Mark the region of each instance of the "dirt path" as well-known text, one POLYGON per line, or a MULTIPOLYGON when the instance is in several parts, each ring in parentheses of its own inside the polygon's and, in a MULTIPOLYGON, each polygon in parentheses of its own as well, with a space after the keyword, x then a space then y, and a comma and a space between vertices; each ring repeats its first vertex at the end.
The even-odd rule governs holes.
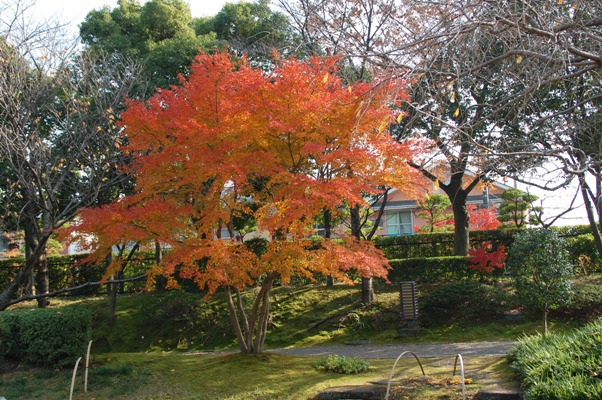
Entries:
POLYGON ((344 356, 368 359, 396 359, 403 351, 409 351, 413 352, 420 357, 442 357, 455 356, 460 353, 462 357, 473 356, 505 356, 517 342, 513 341, 492 341, 488 342, 448 343, 374 345, 360 342, 347 345, 335 346, 321 346, 300 348, 280 349, 269 349, 266 351, 284 354, 303 356, 323 356, 333 354, 344 356))

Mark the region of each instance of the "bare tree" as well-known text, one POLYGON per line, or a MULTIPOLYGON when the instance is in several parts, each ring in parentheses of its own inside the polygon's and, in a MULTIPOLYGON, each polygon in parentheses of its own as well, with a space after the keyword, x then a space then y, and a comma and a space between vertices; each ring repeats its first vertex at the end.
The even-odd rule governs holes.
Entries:
POLYGON ((479 166, 488 164, 491 171, 549 190, 567 186, 573 179, 578 181, 590 223, 599 250, 602 255, 602 241, 600 237, 601 186, 600 165, 601 155, 599 123, 600 105, 602 98, 602 1, 560 1, 552 3, 538 0, 518 1, 497 1, 474 0, 464 2, 442 3, 434 1, 416 1, 422 6, 429 4, 442 18, 415 41, 389 54, 392 60, 400 60, 426 45, 438 51, 431 53, 417 69, 419 73, 432 73, 435 58, 453 52, 460 54, 462 63, 445 63, 434 70, 447 82, 474 81, 484 76, 494 95, 483 102, 472 102, 482 108, 478 123, 484 124, 499 140, 492 142, 473 141, 480 151, 470 151, 479 166), (530 176, 538 176, 539 183, 532 180, 530 176), (499 71, 493 75, 487 71, 499 71))
MULTIPOLYGON (((347 35, 349 27, 361 27, 370 14, 355 11, 369 9, 377 0, 336 1, 280 0, 281 4, 314 43, 335 47, 340 55, 368 61, 373 69, 387 69, 414 82, 412 101, 405 105, 406 117, 393 132, 401 138, 418 135, 433 138, 433 153, 413 164, 427 176, 439 184, 452 200, 456 223, 456 254, 464 254, 468 247, 467 226, 469 222, 463 198, 487 176, 506 176, 527 182, 527 173, 551 167, 543 187, 551 190, 568 185, 576 177, 583 184, 588 182, 584 174, 599 182, 599 146, 590 146, 587 152, 579 145, 587 119, 598 112, 600 99, 600 73, 602 66, 602 1, 565 0, 552 3, 540 0, 522 0, 441 2, 436 0, 378 1, 381 15, 388 15, 386 26, 378 32, 384 36, 371 38, 371 47, 357 46, 359 35, 347 35), (327 14, 324 9, 338 11, 327 14)), ((591 183, 585 189, 591 204, 600 207, 600 187, 593 188, 591 183)))
POLYGON ((277 5, 288 15, 292 25, 301 39, 301 43, 310 54, 323 55, 337 55, 343 57, 349 66, 353 67, 355 76, 349 77, 357 79, 368 79, 378 67, 385 53, 397 39, 399 31, 398 21, 405 8, 401 6, 394 0, 276 0, 277 5))
MULTIPOLYGON (((11 205, 13 221, 25 231, 26 262, 15 278, 0 294, 0 310, 4 309, 32 273, 36 272, 38 294, 48 293, 46 245, 55 230, 73 219, 80 208, 114 198, 127 178, 117 167, 124 160, 119 150, 117 117, 126 96, 137 80, 139 66, 126 60, 83 53, 77 54, 71 44, 59 46, 60 26, 21 24, 26 21, 23 3, 16 1, 12 7, 3 6, 0 46, 0 151, 5 177, 0 183, 0 204, 11 205)), ((39 298, 39 306, 46 306, 46 299, 39 298)))
MULTIPOLYGON (((538 184, 526 178, 547 167, 550 172, 538 186, 552 190, 565 186, 587 168, 573 155, 574 145, 569 144, 574 133, 572 110, 591 111, 597 108, 594 104, 599 101, 601 34, 601 2, 559 2, 555 4, 539 1, 496 1, 475 0, 464 2, 418 1, 411 3, 421 7, 428 6, 437 17, 417 33, 417 37, 387 54, 392 65, 408 67, 410 60, 419 60, 411 66, 419 81, 430 80, 425 83, 427 98, 414 97, 409 112, 410 117, 416 117, 420 124, 405 123, 414 133, 417 126, 436 141, 441 155, 448 159, 452 178, 458 173, 457 160, 465 160, 467 168, 481 176, 488 174, 510 177, 532 184, 538 184), (423 116, 430 113, 428 121, 437 121, 425 128, 423 116), (447 113, 432 114, 435 104, 447 113), (446 136, 433 130, 433 126, 442 126, 446 136), (444 91, 442 96, 433 95, 444 91)), ((456 251, 458 255, 458 229, 456 224, 456 251)), ((462 191, 452 191, 454 196, 462 191)))

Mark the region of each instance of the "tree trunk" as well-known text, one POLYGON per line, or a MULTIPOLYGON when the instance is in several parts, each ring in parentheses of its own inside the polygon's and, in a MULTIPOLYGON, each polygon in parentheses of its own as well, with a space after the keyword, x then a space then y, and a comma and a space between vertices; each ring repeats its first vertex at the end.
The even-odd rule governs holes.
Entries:
POLYGON ((244 309, 240 293, 236 290, 236 305, 232 298, 232 288, 227 285, 225 289, 230 318, 233 330, 238 342, 241 353, 246 354, 261 354, 263 350, 269 322, 270 310, 269 297, 276 275, 274 274, 268 274, 263 283, 255 301, 249 319, 244 309))
POLYGON ((455 224, 454 228, 454 255, 459 256, 465 256, 468 254, 469 244, 469 227, 470 219, 465 200, 462 196, 458 196, 452 199, 452 206, 455 224))
POLYGON ((23 284, 22 287, 18 290, 17 295, 18 297, 30 295, 36 296, 35 282, 35 276, 34 271, 30 271, 29 275, 27 279, 23 284))
POLYGON ((270 272, 266 277, 261 287, 261 289, 255 301, 249 322, 249 327, 253 332, 255 337, 250 348, 250 354, 262 354, 268 327, 270 309, 269 304, 269 296, 274 282, 276 278, 276 274, 270 272))
POLYGON ((247 344, 246 331, 244 333, 239 321, 237 309, 234 304, 232 297, 231 287, 226 285, 225 290, 226 298, 228 306, 230 318, 233 330, 237 339, 241 353, 245 354, 249 352, 247 344))
POLYGON ((157 265, 161 263, 162 261, 162 254, 161 243, 157 240, 155 240, 155 261, 157 265))
POLYGON ((544 303, 543 316, 543 337, 547 337, 548 331, 547 317, 548 315, 548 307, 547 302, 545 305, 544 303))
MULTIPOLYGON (((352 236, 358 240, 362 240, 361 228, 360 205, 356 203, 356 205, 350 208, 350 212, 351 232, 352 236)), ((368 305, 372 303, 375 299, 375 294, 373 288, 372 277, 368 278, 362 278, 361 298, 363 305, 368 305)))
MULTIPOLYGON (((40 256, 37 261, 36 274, 36 292, 40 294, 44 294, 49 293, 48 263, 46 254, 45 250, 40 256)), ((37 299, 38 307, 43 308, 47 307, 50 303, 48 298, 45 297, 37 299)))
POLYGON ((598 167, 595 169, 596 173, 596 209, 598 212, 598 224, 601 230, 602 228, 602 167, 598 167))
POLYGON ((109 329, 112 329, 114 327, 116 319, 117 292, 118 292, 116 283, 110 283, 107 287, 109 302, 109 329))
POLYGON ((599 255, 602 257, 602 238, 600 232, 600 227, 598 227, 594 213, 593 207, 588 193, 590 189, 585 180, 585 176, 579 175, 579 182, 584 203, 588 219, 594 239, 595 245, 599 255))
POLYGON ((375 299, 375 293, 373 289, 373 282, 372 278, 362 278, 362 302, 364 305, 368 305, 372 303, 375 299))
POLYGON ((598 224, 601 230, 602 228, 602 176, 601 172, 602 168, 598 167, 597 169, 596 167, 596 209, 598 212, 598 224))
MULTIPOLYGON (((109 303, 109 329, 113 328, 115 323, 116 317, 117 289, 118 287, 116 283, 111 283, 107 285, 107 292, 109 303)), ((113 254, 111 253, 107 256, 106 263, 107 261, 107 266, 110 265, 113 259, 113 254)), ((113 279, 114 277, 110 278, 113 279)))
POLYGON ((41 254, 45 251, 46 245, 49 235, 47 234, 43 234, 36 248, 32 249, 30 255, 26 259, 25 266, 20 270, 18 272, 16 276, 0 294, 0 311, 4 310, 8 307, 9 303, 13 298, 21 287, 30 279, 32 273, 37 265, 37 261, 41 254))
POLYGON ((270 294, 273 281, 271 281, 265 286, 265 290, 262 295, 258 300, 261 301, 261 306, 259 309, 259 314, 257 319, 256 328, 256 332, 255 339, 253 345, 253 354, 262 354, 269 322, 270 312, 269 294, 270 294))
MULTIPOLYGON (((324 238, 326 239, 330 239, 332 234, 332 215, 330 210, 325 208, 323 211, 324 225, 324 238)), ((327 286, 334 286, 334 281, 332 275, 328 275, 327 278, 327 286)))
POLYGON ((416 168, 425 176, 433 182, 439 182, 439 186, 443 192, 447 195, 452 205, 454 221, 454 255, 459 256, 466 256, 470 247, 469 238, 469 231, 470 217, 466 205, 467 199, 469 194, 482 180, 484 175, 478 175, 463 189, 463 179, 466 175, 466 170, 467 158, 465 157, 450 163, 450 168, 451 175, 449 183, 445 184, 440 182, 437 176, 418 165, 412 165, 416 168))
MULTIPOLYGON (((46 252, 46 246, 47 240, 42 240, 42 234, 40 230, 38 217, 30 202, 28 202, 24 210, 24 228, 26 252, 26 259, 32 263, 32 268, 30 273, 35 273, 35 286, 37 294, 44 294, 49 292, 48 271, 46 252)), ((50 303, 46 297, 37 299, 38 307, 44 308, 50 303)), ((24 192, 24 198, 27 198, 26 193, 28 192, 24 192)))

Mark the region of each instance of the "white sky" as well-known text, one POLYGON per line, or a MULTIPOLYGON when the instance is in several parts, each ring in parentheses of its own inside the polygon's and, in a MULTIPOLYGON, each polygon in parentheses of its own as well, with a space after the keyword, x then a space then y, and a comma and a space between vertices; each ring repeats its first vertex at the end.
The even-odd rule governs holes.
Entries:
MULTIPOLYGON (((89 11, 100 8, 107 4, 111 9, 117 6, 117 0, 37 0, 35 6, 36 11, 43 17, 60 16, 72 21, 75 27, 81 23, 89 11)), ((192 17, 210 16, 215 15, 223 6, 227 1, 225 0, 191 0, 186 2, 191 6, 192 17)), ((230 0, 229 2, 235 2, 238 0, 230 0)), ((146 0, 141 0, 142 4, 146 0)))

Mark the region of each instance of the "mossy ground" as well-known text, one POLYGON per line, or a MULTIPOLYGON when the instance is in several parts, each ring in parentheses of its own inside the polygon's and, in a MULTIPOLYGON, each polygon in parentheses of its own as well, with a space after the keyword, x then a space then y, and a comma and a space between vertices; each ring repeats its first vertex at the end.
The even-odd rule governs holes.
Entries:
MULTIPOLYGON (((341 285, 330 287, 318 285, 307 285, 298 287, 288 286, 275 287, 271 297, 271 318, 266 343, 266 348, 340 344, 348 341, 369 339, 374 344, 400 343, 459 342, 489 340, 514 340, 521 336, 540 332, 541 324, 538 315, 528 315, 525 320, 516 322, 505 321, 500 318, 477 321, 460 319, 421 328, 419 337, 399 336, 399 296, 395 286, 384 286, 379 289, 376 302, 365 308, 359 301, 359 288, 341 285)), ((218 294, 205 302, 203 293, 172 292, 144 293, 123 295, 118 298, 116 323, 112 329, 108 325, 108 305, 105 297, 53 300, 53 307, 68 306, 85 306, 92 310, 94 317, 94 337, 96 350, 102 352, 175 351, 196 351, 237 349, 236 340, 230 329, 230 322, 223 295, 218 294)), ((582 323, 562 317, 550 321, 551 330, 564 331, 582 323)), ((247 303, 252 300, 253 290, 244 296, 247 303)))
MULTIPOLYGON (((245 356, 238 354, 201 355, 174 353, 114 353, 95 356, 90 369, 88 392, 83 393, 83 370, 78 374, 73 399, 100 399, 117 398, 140 399, 226 399, 233 400, 276 399, 306 400, 329 387, 351 385, 364 385, 371 381, 386 384, 393 360, 370 360, 370 371, 355 375, 342 375, 318 371, 313 365, 316 359, 270 354, 259 356, 245 356)), ((427 376, 423 377, 417 364, 413 359, 403 359, 396 369, 394 399, 414 399, 461 398, 461 384, 459 373, 452 377, 454 359, 425 359, 423 363, 427 376)), ((0 374, 0 395, 10 399, 44 398, 50 400, 67 398, 72 371, 29 368, 15 365, 12 371, 0 374)), ((467 393, 472 395, 491 379, 499 380, 509 373, 506 363, 499 358, 484 357, 466 360, 467 393)))

